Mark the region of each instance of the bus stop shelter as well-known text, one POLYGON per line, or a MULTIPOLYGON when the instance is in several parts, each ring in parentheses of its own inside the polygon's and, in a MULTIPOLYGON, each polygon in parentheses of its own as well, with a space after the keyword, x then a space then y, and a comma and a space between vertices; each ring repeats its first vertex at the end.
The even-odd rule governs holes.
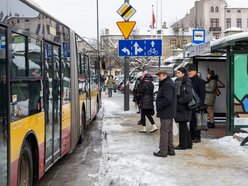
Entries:
POLYGON ((222 93, 222 98, 216 104, 216 106, 223 109, 227 125, 227 134, 230 134, 238 129, 244 128, 248 128, 248 32, 241 33, 224 37, 220 39, 199 45, 193 46, 186 50, 186 57, 190 57, 193 58, 193 62, 198 66, 198 71, 204 69, 205 66, 205 72, 202 74, 206 73, 210 65, 214 70, 219 69, 220 74, 218 74, 220 78, 223 88, 222 93), (212 67, 210 64, 212 63, 212 67), (223 106, 226 108, 222 108, 223 106))

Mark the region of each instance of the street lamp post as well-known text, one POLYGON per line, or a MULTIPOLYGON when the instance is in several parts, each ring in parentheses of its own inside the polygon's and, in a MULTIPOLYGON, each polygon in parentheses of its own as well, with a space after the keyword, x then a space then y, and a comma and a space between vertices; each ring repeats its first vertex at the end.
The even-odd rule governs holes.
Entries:
POLYGON ((97 15, 97 62, 100 68, 100 63, 99 65, 100 61, 99 50, 100 50, 99 45, 99 11, 98 0, 96 0, 97 15))

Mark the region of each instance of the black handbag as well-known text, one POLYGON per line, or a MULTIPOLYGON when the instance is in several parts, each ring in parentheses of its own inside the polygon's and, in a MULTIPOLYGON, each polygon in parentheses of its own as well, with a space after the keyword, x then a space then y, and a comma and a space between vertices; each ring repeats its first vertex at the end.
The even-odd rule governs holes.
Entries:
POLYGON ((193 96, 191 100, 188 104, 188 108, 192 110, 195 109, 199 108, 200 106, 201 101, 199 97, 195 91, 196 90, 192 89, 193 96))

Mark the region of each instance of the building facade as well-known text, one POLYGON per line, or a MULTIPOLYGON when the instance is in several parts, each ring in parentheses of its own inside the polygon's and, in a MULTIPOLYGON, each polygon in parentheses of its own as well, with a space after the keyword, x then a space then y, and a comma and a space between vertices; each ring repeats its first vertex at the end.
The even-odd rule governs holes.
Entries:
POLYGON ((204 29, 206 33, 207 40, 217 39, 223 37, 234 30, 234 33, 244 31, 248 31, 248 8, 244 8, 232 7, 228 4, 232 2, 237 0, 198 0, 200 1, 195 1, 194 5, 186 15, 179 21, 173 24, 174 28, 177 25, 183 25, 186 27, 204 29))

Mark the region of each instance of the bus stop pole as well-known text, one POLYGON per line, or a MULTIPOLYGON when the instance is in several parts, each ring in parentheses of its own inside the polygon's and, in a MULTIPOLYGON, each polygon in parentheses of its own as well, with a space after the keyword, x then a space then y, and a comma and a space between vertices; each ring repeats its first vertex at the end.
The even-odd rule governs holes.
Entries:
MULTIPOLYGON (((128 111, 129 109, 129 67, 130 69, 129 65, 129 62, 128 57, 124 57, 124 111, 128 111)), ((124 3, 127 2, 129 3, 129 0, 124 0, 124 3)))

